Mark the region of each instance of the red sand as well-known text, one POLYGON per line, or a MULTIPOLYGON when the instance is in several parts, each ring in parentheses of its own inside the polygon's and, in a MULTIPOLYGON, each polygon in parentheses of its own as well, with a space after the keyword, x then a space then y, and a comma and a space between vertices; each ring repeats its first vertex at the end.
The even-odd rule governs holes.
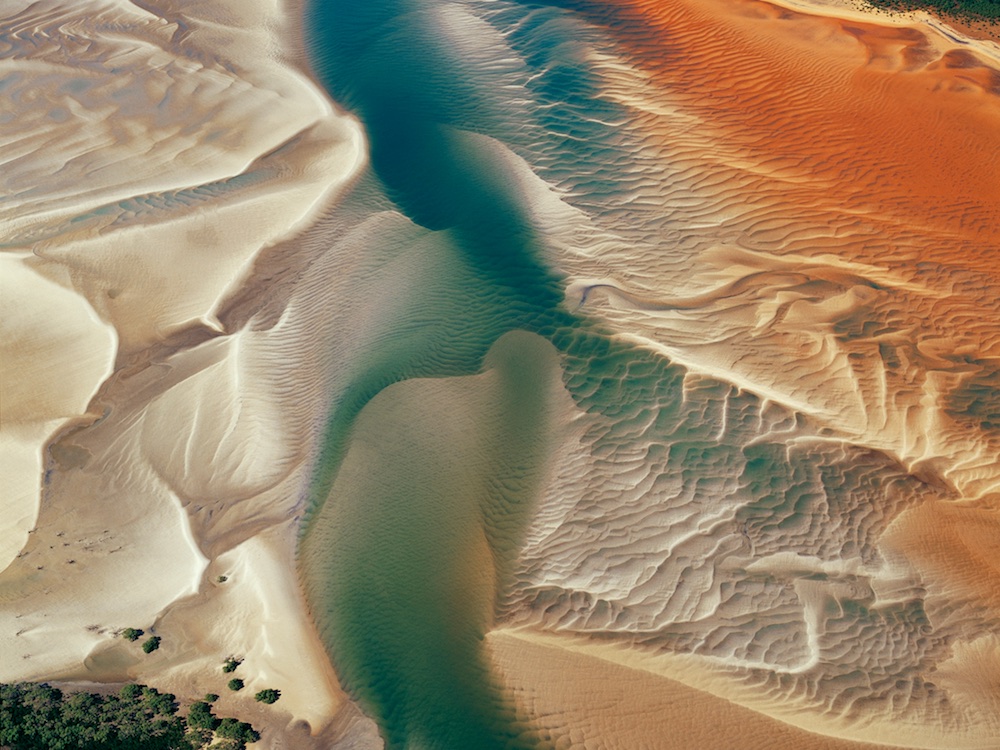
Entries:
MULTIPOLYGON (((718 141, 745 154, 747 160, 779 173, 761 180, 754 193, 773 196, 777 205, 860 216, 866 223, 857 241, 837 244, 837 253, 872 265, 920 260, 959 265, 1000 280, 1000 70, 967 49, 947 49, 944 38, 932 39, 918 27, 894 27, 803 14, 757 0, 617 0, 611 3, 587 4, 583 11, 614 34, 634 64, 652 73, 657 83, 717 128, 718 141)), ((785 245, 784 251, 809 252, 810 248, 785 245)))

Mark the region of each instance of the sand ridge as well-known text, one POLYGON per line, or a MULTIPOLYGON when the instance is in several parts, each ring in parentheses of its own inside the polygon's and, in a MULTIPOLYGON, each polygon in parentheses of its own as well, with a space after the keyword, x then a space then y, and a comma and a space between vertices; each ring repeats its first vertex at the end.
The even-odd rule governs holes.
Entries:
POLYGON ((282 389, 283 365, 265 386, 271 355, 266 333, 227 329, 218 318, 229 296, 247 284, 260 251, 297 235, 351 177, 364 158, 358 126, 338 114, 300 66, 299 8, 279 3, 214 2, 142 3, 97 0, 86 3, 7 3, 2 13, 5 120, 0 130, 8 195, 0 215, 4 294, 3 450, 6 482, 0 605, 3 680, 59 678, 84 683, 138 679, 192 701, 207 692, 225 694, 220 707, 263 728, 268 744, 288 740, 303 748, 366 729, 342 694, 318 644, 294 575, 295 511, 302 466, 303 409, 302 396, 282 389), (251 688, 278 687, 283 699, 267 712, 254 704, 251 690, 228 695, 219 666, 230 653, 245 657, 242 676, 251 688), (163 637, 161 650, 146 658, 114 633, 131 625, 163 637))

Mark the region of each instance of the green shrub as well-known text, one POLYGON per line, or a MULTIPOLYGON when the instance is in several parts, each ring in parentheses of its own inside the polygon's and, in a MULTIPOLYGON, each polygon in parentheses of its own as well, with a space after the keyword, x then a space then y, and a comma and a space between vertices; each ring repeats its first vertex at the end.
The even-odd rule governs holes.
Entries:
POLYGON ((143 705, 155 713, 165 715, 173 715, 177 713, 178 709, 175 695, 168 693, 160 693, 152 688, 150 688, 143 693, 143 705))
POLYGON ((158 649, 160 645, 161 638, 157 636, 152 636, 144 642, 141 647, 144 652, 148 654, 158 649))
POLYGON ((256 701, 268 704, 274 704, 280 697, 280 691, 275 689, 264 689, 255 694, 255 699, 256 701))
POLYGON ((244 685, 244 680, 237 678, 229 680, 228 685, 229 689, 233 691, 238 691, 243 689, 244 685))
POLYGON ((213 703, 218 700, 220 696, 217 694, 211 693, 207 693, 205 696, 204 701, 208 703, 213 703))
POLYGON ((121 632, 121 636, 126 639, 132 642, 136 641, 140 637, 145 633, 142 629, 130 628, 126 628, 121 632))
POLYGON ((142 686, 130 682, 122 687, 118 694, 121 699, 127 701, 137 700, 142 694, 142 686))
POLYGON ((222 669, 223 673, 232 673, 242 664, 242 660, 233 657, 229 657, 224 663, 222 669))

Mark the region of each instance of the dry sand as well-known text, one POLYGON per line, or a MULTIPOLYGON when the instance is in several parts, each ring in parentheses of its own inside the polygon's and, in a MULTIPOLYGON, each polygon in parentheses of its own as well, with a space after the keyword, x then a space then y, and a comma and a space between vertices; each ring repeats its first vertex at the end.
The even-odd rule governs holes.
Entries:
POLYGON ((85 682, 140 680, 192 700, 210 691, 222 694, 220 713, 249 718, 264 730, 266 747, 286 739, 298 747, 327 746, 334 736, 358 730, 310 622, 293 569, 303 441, 311 415, 297 409, 304 399, 279 383, 292 356, 272 367, 274 333, 224 330, 218 317, 224 300, 245 285, 260 251, 297 234, 356 172, 364 157, 358 125, 335 111, 302 69, 299 8, 272 2, 12 2, 4 5, 0 21, 11 45, 0 66, 7 79, 0 130, 7 197, 0 212, 4 334, 1 448, 4 482, 0 559, 0 680, 57 679, 85 682), (140 627, 163 638, 161 649, 148 657, 114 633, 124 627, 140 627), (227 692, 220 663, 229 655, 241 656, 246 690, 227 692), (280 703, 264 709, 251 696, 265 686, 282 690, 280 703))
POLYGON ((807 731, 746 708, 733 701, 679 681, 685 669, 657 672, 646 657, 628 659, 625 651, 556 637, 502 629, 492 632, 487 640, 499 674, 517 699, 519 709, 547 732, 556 748, 592 748, 640 750, 661 750, 665 748, 688 748, 702 750, 784 750, 870 750, 883 746, 828 737, 807 731))

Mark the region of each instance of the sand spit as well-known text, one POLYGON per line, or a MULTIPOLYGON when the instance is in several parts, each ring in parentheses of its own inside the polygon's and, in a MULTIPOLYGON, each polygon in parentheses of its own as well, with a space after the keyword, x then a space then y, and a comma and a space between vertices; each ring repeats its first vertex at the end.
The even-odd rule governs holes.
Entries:
POLYGON ((250 719, 264 730, 264 746, 326 747, 337 736, 365 731, 347 706, 312 629, 294 572, 295 521, 303 476, 303 447, 318 405, 287 387, 288 368, 299 367, 300 384, 322 375, 302 363, 300 342, 284 335, 315 323, 288 311, 278 325, 225 327, 219 317, 228 297, 260 279, 259 252, 296 236, 352 177, 364 156, 355 122, 337 114, 290 54, 300 50, 296 10, 274 2, 14 1, 0 11, 0 72, 4 117, 0 132, 6 198, 0 206, 0 254, 4 328, 2 457, 4 481, 0 590, 0 680, 45 679, 112 683, 135 678, 192 700, 210 691, 224 694, 219 710, 250 719), (162 648, 149 657, 114 634, 129 625, 163 637, 162 648), (250 688, 238 694, 227 692, 220 664, 229 654, 245 658, 240 674, 250 688), (263 686, 281 689, 282 701, 264 711, 251 696, 263 686))

